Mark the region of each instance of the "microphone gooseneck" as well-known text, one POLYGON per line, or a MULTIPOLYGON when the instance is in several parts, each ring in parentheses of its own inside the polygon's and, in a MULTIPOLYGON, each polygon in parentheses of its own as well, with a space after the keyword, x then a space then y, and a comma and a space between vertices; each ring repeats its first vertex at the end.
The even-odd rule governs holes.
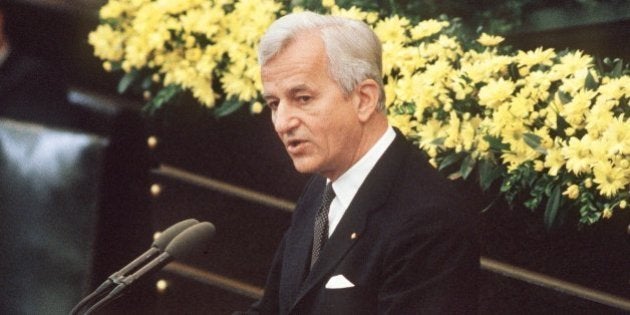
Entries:
POLYGON ((139 268, 133 273, 123 277, 119 280, 116 287, 108 294, 86 311, 85 314, 90 314, 120 296, 124 289, 130 286, 137 280, 143 277, 152 271, 156 271, 160 269, 165 265, 175 259, 188 259, 206 253, 211 240, 217 230, 211 222, 201 222, 190 227, 174 237, 162 253, 146 264, 139 268))
POLYGON ((122 279, 131 272, 150 259, 163 252, 173 239, 187 229, 199 223, 199 221, 191 218, 176 223, 166 229, 155 239, 150 248, 131 262, 118 271, 109 276, 99 287, 79 302, 70 312, 71 315, 78 314, 82 308, 96 298, 102 298, 103 295, 119 284, 122 279))

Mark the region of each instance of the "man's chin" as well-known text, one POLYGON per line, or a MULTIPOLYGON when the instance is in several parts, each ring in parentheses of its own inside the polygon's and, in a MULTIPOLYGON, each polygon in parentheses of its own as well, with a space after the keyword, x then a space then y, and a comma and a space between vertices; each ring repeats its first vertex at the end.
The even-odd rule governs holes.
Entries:
POLYGON ((297 172, 304 174, 309 174, 316 173, 317 169, 314 164, 307 162, 309 161, 305 161, 298 159, 293 159, 294 168, 295 168, 297 172))

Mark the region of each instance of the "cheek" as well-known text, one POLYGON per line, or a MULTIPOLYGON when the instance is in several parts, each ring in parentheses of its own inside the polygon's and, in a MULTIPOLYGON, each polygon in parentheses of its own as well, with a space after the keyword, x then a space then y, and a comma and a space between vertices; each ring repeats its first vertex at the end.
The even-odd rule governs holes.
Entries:
POLYGON ((332 119, 328 121, 327 126, 319 131, 326 136, 325 142, 327 147, 328 155, 337 155, 341 152, 345 151, 349 147, 353 145, 353 141, 351 136, 353 128, 351 122, 346 119, 332 119))

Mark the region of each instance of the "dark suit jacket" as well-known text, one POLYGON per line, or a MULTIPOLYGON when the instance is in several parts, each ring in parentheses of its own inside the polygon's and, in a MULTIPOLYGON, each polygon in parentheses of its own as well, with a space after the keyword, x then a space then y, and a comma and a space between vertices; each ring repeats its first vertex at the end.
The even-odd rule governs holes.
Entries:
POLYGON ((322 252, 312 271, 308 271, 312 240, 314 218, 326 180, 318 176, 312 177, 298 202, 291 224, 278 249, 267 282, 263 298, 252 307, 250 313, 275 314, 467 314, 476 312, 479 268, 479 257, 474 218, 465 211, 447 180, 428 164, 421 151, 408 143, 399 132, 395 140, 377 163, 359 190, 322 252), (326 282, 334 275, 342 275, 355 285, 351 288, 339 289, 325 289, 326 282))

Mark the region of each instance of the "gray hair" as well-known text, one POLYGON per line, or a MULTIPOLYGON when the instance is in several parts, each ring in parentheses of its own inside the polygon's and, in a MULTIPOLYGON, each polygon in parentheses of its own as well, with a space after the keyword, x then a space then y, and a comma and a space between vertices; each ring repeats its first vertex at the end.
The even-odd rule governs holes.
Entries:
POLYGON ((332 79, 337 82, 346 95, 350 95, 356 86, 365 79, 371 79, 377 82, 380 92, 377 106, 380 111, 385 112, 385 97, 382 76, 382 50, 380 40, 368 25, 360 21, 342 17, 321 15, 311 12, 301 12, 287 15, 277 20, 270 26, 260 42, 259 49, 259 63, 264 66, 268 61, 278 54, 293 40, 302 32, 315 30, 319 32, 324 43, 328 59, 328 69, 332 79))

